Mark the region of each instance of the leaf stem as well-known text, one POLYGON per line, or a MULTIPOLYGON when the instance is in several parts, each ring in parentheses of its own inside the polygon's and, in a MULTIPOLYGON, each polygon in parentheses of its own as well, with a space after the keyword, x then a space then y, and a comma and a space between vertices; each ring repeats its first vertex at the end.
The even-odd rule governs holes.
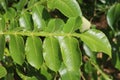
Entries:
POLYGON ((105 79, 106 80, 113 80, 109 78, 108 75, 107 75, 100 69, 98 65, 97 65, 92 61, 89 59, 91 63, 101 74, 105 79))
POLYGON ((13 31, 11 32, 0 32, 0 35, 15 35, 28 36, 40 36, 44 37, 51 36, 66 36, 70 37, 68 36, 78 37, 78 38, 82 35, 79 33, 55 33, 41 32, 29 32, 31 31, 27 32, 29 31, 25 32, 24 31, 20 32, 17 32, 13 31))

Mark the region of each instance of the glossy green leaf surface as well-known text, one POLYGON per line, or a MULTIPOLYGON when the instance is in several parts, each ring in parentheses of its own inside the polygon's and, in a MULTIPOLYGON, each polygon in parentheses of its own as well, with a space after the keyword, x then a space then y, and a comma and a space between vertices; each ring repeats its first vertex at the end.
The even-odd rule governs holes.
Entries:
POLYGON ((22 13, 22 14, 19 20, 20 27, 26 28, 24 29, 26 30, 32 30, 33 29, 32 18, 32 17, 29 13, 26 12, 22 13))
POLYGON ((25 53, 24 48, 24 42, 22 37, 17 35, 10 35, 10 40, 9 44, 10 54, 14 62, 20 65, 22 65, 24 61, 25 57, 24 51, 25 53))
POLYGON ((92 29, 89 30, 85 32, 80 35, 81 40, 93 51, 99 52, 103 52, 111 57, 111 46, 106 36, 105 35, 105 34, 98 30, 92 29))
POLYGON ((90 29, 91 25, 90 20, 89 22, 86 18, 82 16, 82 26, 80 28, 80 32, 83 32, 90 29))
POLYGON ((47 32, 58 32, 62 30, 64 23, 61 19, 51 19, 48 24, 48 25, 45 30, 47 32))
POLYGON ((82 15, 81 10, 79 6, 79 5, 76 0, 48 0, 48 4, 47 2, 49 8, 54 9, 55 8, 61 11, 64 15, 68 17, 72 17, 81 16, 82 15))
POLYGON ((32 37, 28 37, 26 43, 25 52, 26 50, 26 56, 28 63, 37 69, 39 69, 41 66, 43 62, 42 49, 42 43, 40 38, 39 37, 31 36, 32 37))
POLYGON ((80 80, 80 73, 79 69, 75 71, 70 71, 66 68, 64 64, 63 63, 59 71, 61 78, 61 80, 80 80))
POLYGON ((79 48, 79 42, 77 41, 78 40, 73 37, 60 37, 59 40, 62 53, 62 55, 63 61, 68 70, 73 70, 71 71, 78 70, 80 68, 81 62, 81 56, 82 58, 81 53, 81 52, 79 48))
POLYGON ((44 7, 45 6, 39 5, 35 5, 32 9, 32 16, 34 23, 35 28, 42 30, 44 29, 46 25, 44 19, 42 18, 44 7))
POLYGON ((48 37, 46 38, 45 38, 43 46, 43 50, 44 52, 43 53, 44 59, 46 63, 46 64, 50 69, 54 71, 58 71, 60 67, 61 63, 61 57, 60 53, 61 55, 59 43, 57 39, 53 37, 48 37))
POLYGON ((5 29, 5 20, 1 14, 0 16, 0 32, 4 31, 5 29))
POLYGON ((108 24, 113 31, 114 29, 114 27, 118 20, 120 20, 120 3, 118 3, 114 5, 108 10, 107 17, 108 24))
POLYGON ((64 26, 63 31, 67 33, 71 33, 80 28, 82 23, 82 19, 79 17, 72 17, 70 18, 69 18, 67 22, 64 26))
POLYGON ((8 74, 7 73, 6 69, 2 66, 0 64, 0 78, 4 77, 8 74))
POLYGON ((4 51, 5 45, 5 37, 2 35, 0 35, 0 60, 4 59, 3 58, 4 51))
POLYGON ((86 55, 87 53, 87 56, 91 57, 93 52, 92 52, 88 46, 84 43, 83 46, 83 50, 84 48, 86 55))

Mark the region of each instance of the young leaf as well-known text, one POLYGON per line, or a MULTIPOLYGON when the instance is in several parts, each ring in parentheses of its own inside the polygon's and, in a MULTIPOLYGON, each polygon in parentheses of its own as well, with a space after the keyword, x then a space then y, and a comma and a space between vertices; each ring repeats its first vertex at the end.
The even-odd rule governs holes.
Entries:
POLYGON ((51 19, 48 24, 48 28, 47 26, 45 30, 47 32, 58 32, 62 30, 64 24, 63 20, 59 19, 51 19))
POLYGON ((5 20, 1 14, 0 16, 0 32, 4 31, 5 29, 5 20))
POLYGON ((33 29, 32 18, 30 14, 26 12, 22 13, 22 14, 19 20, 20 27, 24 27, 26 31, 27 30, 32 30, 33 29))
POLYGON ((2 35, 0 35, 0 60, 4 59, 3 58, 4 51, 5 45, 5 37, 2 35))
POLYGON ((70 17, 82 16, 82 13, 80 8, 79 5, 76 0, 48 0, 48 4, 47 2, 49 8, 52 9, 56 8, 57 9, 61 11, 65 16, 70 17))
POLYGON ((35 5, 32 9, 32 17, 34 22, 34 26, 38 29, 43 30, 44 29, 46 25, 44 20, 42 18, 44 7, 45 6, 39 5, 35 5))
POLYGON ((32 36, 27 38, 25 52, 26 50, 26 57, 29 64, 30 62, 30 66, 31 65, 37 69, 39 69, 41 66, 43 62, 42 49, 42 42, 39 37, 32 36))
POLYGON ((120 20, 119 17, 120 19, 120 3, 114 5, 108 10, 107 17, 108 24, 113 31, 114 29, 114 27, 117 21, 120 20))
POLYGON ((76 38, 70 37, 59 37, 58 40, 59 38, 60 46, 61 48, 63 61, 68 70, 73 70, 71 71, 78 70, 80 67, 81 63, 81 59, 82 55, 81 57, 81 52, 79 48, 79 43, 76 38))
POLYGON ((63 31, 67 33, 71 33, 80 28, 82 23, 82 21, 80 17, 71 17, 71 19, 70 17, 65 25, 64 24, 63 31))
POLYGON ((82 16, 82 26, 80 28, 80 32, 83 32, 89 29, 90 29, 91 24, 86 18, 82 16))
POLYGON ((63 63, 59 71, 61 78, 61 80, 80 80, 80 70, 79 69, 75 71, 70 71, 66 68, 64 64, 63 63))
POLYGON ((4 67, 0 65, 0 80, 3 76, 4 78, 7 74, 7 71, 4 67))
POLYGON ((43 54, 46 65, 52 70, 57 72, 59 70, 61 63, 61 58, 59 57, 61 57, 60 53, 61 55, 60 51, 60 47, 57 39, 53 37, 49 37, 45 38, 43 46, 43 52, 44 50, 43 54))
POLYGON ((17 35, 10 35, 10 40, 9 44, 10 54, 15 63, 20 64, 18 65, 22 65, 24 61, 25 58, 24 51, 25 53, 24 48, 24 42, 22 37, 17 35))
POLYGON ((81 40, 93 51, 99 52, 103 52, 111 57, 111 46, 106 36, 105 35, 105 34, 98 30, 92 29, 89 30, 81 34, 80 35, 81 40))

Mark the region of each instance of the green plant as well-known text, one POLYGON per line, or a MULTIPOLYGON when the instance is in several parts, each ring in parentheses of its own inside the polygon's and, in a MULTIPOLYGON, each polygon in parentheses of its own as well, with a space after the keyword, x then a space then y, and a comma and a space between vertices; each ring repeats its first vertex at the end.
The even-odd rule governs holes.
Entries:
MULTIPOLYGON (((95 29, 85 17, 83 17, 80 7, 77 1, 75 0, 18 0, 0 0, 1 5, 0 6, 1 13, 0 16, 0 69, 4 70, 0 72, 0 78, 7 80, 7 79, 11 80, 15 79, 20 80, 18 79, 29 80, 59 80, 57 79, 66 80, 80 80, 80 78, 84 79, 84 71, 95 79, 99 75, 92 76, 92 74, 94 74, 98 71, 101 75, 100 78, 103 79, 111 80, 112 78, 105 74, 101 69, 97 60, 96 56, 98 52, 102 52, 108 58, 112 58, 111 50, 111 46, 106 36, 102 31, 95 29), (82 60, 84 54, 87 55, 87 61, 82 60), (83 67, 85 67, 85 70, 83 70, 83 67)), ((82 1, 80 0, 78 1, 82 3, 82 1)))

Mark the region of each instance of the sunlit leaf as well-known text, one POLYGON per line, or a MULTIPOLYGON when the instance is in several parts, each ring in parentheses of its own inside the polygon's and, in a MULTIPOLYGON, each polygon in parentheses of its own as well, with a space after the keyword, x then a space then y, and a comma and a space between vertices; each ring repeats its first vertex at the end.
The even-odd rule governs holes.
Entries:
POLYGON ((70 71, 66 68, 64 64, 63 63, 59 71, 61 78, 61 80, 80 80, 80 70, 79 69, 75 71, 70 71))
POLYGON ((7 71, 4 67, 0 65, 0 78, 5 77, 7 75, 7 71))
POLYGON ((63 61, 68 70, 73 70, 71 71, 76 70, 78 70, 80 68, 81 62, 81 56, 82 58, 81 53, 81 52, 79 48, 79 44, 77 40, 78 39, 76 39, 72 37, 59 37, 60 46, 61 48, 63 61))
POLYGON ((45 22, 42 17, 44 8, 44 6, 40 5, 35 5, 32 9, 32 16, 34 23, 35 28, 42 30, 44 29, 46 25, 45 22))
POLYGON ((71 17, 71 19, 70 17, 65 25, 64 24, 63 31, 67 33, 71 33, 80 28, 82 23, 82 21, 80 17, 71 17))
POLYGON ((39 37, 32 36, 27 38, 25 52, 26 50, 26 57, 29 64, 30 62, 30 66, 31 65, 37 69, 39 69, 41 66, 43 62, 42 49, 42 43, 39 37))
POLYGON ((83 44, 83 49, 84 49, 86 54, 88 54, 86 55, 91 57, 92 56, 92 52, 89 47, 85 44, 83 44))
POLYGON ((17 35, 10 35, 10 40, 9 44, 10 54, 15 63, 20 64, 18 65, 22 65, 24 61, 25 58, 24 51, 25 53, 24 48, 24 42, 22 37, 17 35))
POLYGON ((111 57, 111 46, 107 38, 104 33, 98 30, 92 29, 90 30, 89 30, 85 32, 80 35, 81 40, 93 51, 99 52, 103 52, 111 57))
POLYGON ((51 19, 48 24, 48 25, 45 30, 47 32, 58 32, 62 30, 64 23, 61 19, 51 19))
POLYGON ((46 65, 52 70, 57 71, 59 70, 61 63, 61 58, 59 57, 61 57, 60 53, 61 55, 60 51, 60 47, 57 39, 53 37, 49 37, 45 38, 43 46, 43 52, 44 50, 43 54, 46 65))
POLYGON ((33 23, 32 25, 33 21, 32 23, 32 17, 29 13, 25 12, 23 13, 22 14, 19 20, 20 27, 24 27, 26 31, 27 30, 32 30, 33 28, 33 23))
POLYGON ((4 59, 3 58, 4 51, 5 45, 5 37, 2 35, 0 35, 0 60, 4 59))
POLYGON ((108 10, 107 17, 108 24, 112 30, 114 30, 114 26, 115 26, 118 20, 120 20, 120 3, 114 5, 108 10))
POLYGON ((82 17, 82 26, 80 27, 80 31, 83 32, 89 29, 90 29, 91 24, 90 21, 89 21, 84 17, 82 17))
POLYGON ((64 15, 68 17, 72 17, 81 16, 82 14, 80 7, 76 0, 48 0, 48 4, 47 2, 49 8, 54 9, 55 8, 61 11, 64 15))

